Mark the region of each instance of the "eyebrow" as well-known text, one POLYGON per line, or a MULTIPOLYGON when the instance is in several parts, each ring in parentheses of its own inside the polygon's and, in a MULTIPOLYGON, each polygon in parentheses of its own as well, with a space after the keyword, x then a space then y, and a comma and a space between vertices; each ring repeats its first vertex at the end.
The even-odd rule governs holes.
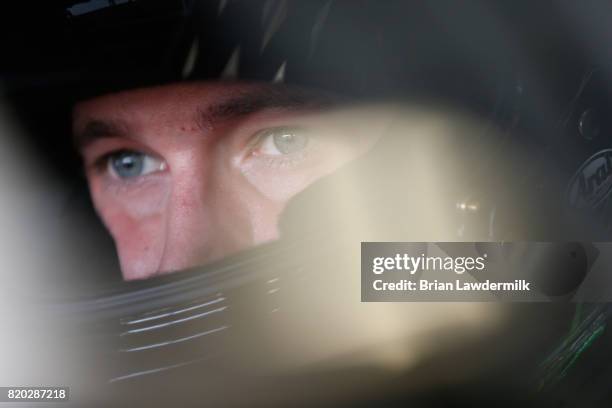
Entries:
POLYGON ((198 122, 201 127, 205 128, 213 123, 248 115, 267 109, 279 108, 288 109, 317 109, 328 108, 338 102, 338 98, 333 97, 327 94, 310 91, 298 88, 280 87, 264 87, 247 90, 241 93, 217 104, 210 106, 203 110, 199 110, 198 122))
MULTIPOLYGON (((267 86, 269 87, 256 87, 241 92, 202 109, 197 108, 195 121, 201 129, 209 129, 212 124, 249 115, 267 109, 279 108, 288 109, 320 109, 333 106, 339 99, 328 94, 297 88, 267 86)), ((122 121, 99 119, 90 119, 80 131, 75 132, 74 139, 76 146, 81 149, 97 140, 112 137, 129 137, 129 127, 122 121)))
POLYGON ((74 142, 78 148, 82 148, 97 140, 112 137, 128 137, 128 128, 126 124, 122 122, 111 120, 106 120, 95 119, 88 121, 81 131, 75 132, 74 137, 74 142))

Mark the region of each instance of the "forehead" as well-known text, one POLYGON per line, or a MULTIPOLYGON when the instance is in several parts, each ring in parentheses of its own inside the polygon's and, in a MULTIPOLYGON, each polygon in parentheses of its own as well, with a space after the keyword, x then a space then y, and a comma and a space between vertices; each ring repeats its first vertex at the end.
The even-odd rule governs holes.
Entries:
POLYGON ((75 124, 78 128, 79 122, 91 119, 118 119, 134 121, 141 119, 148 120, 168 120, 185 119, 193 116, 194 111, 204 110, 224 100, 257 90, 265 91, 266 85, 250 83, 237 83, 204 82, 200 83, 184 83, 130 90, 104 95, 77 103, 74 108, 74 116, 75 124))

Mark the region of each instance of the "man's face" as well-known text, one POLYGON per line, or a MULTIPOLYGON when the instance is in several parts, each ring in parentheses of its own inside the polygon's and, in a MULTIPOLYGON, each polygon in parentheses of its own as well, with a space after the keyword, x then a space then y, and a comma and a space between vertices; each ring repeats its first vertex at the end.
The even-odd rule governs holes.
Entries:
POLYGON ((363 152, 373 141, 372 129, 341 120, 332 112, 321 112, 321 100, 311 94, 270 85, 239 83, 190 83, 128 91, 103 96, 80 103, 75 107, 73 127, 85 164, 86 172, 94 205, 115 240, 123 275, 128 280, 145 278, 161 273, 174 271, 215 260, 250 246, 278 238, 277 221, 288 200, 313 182, 363 152))

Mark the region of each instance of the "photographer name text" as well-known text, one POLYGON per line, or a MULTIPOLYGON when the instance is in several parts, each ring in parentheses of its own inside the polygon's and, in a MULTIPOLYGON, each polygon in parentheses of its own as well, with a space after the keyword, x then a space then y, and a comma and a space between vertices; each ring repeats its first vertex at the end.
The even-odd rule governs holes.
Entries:
MULTIPOLYGON (((416 273, 429 271, 453 273, 460 276, 467 272, 482 272, 486 271, 487 254, 477 257, 453 257, 427 256, 423 253, 419 256, 412 256, 408 254, 397 254, 392 257, 375 257, 372 261, 372 274, 381 275, 388 272, 402 272, 413 278, 416 273)), ((466 281, 458 278, 453 281, 419 278, 421 279, 402 279, 391 281, 376 279, 372 281, 372 287, 376 292, 385 291, 531 291, 530 283, 523 279, 517 279, 507 282, 501 282, 488 280, 478 281, 466 281)))

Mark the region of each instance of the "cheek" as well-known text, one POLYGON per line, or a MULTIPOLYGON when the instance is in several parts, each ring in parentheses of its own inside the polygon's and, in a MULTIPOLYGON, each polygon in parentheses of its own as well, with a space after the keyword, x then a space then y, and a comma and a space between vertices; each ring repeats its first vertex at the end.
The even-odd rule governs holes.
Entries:
POLYGON ((164 247, 163 218, 162 214, 152 215, 144 219, 135 219, 128 217, 119 215, 115 216, 109 220, 110 226, 109 228, 114 238, 124 277, 128 280, 145 278, 156 272, 159 268, 164 247))
POLYGON ((280 216, 286 204, 286 200, 272 200, 264 196, 247 181, 243 181, 243 188, 239 191, 240 196, 239 199, 241 216, 248 218, 250 226, 250 234, 252 238, 252 244, 259 244, 279 238, 278 228, 278 224, 280 216))
POLYGON ((265 166, 252 161, 242 166, 243 175, 253 188, 254 188, 262 195, 268 199, 281 204, 285 204, 289 199, 308 186, 316 177, 317 172, 313 169, 305 169, 301 171, 273 171, 265 166))
POLYGON ((211 189, 208 193, 207 205, 217 213, 213 217, 216 231, 223 231, 223 236, 232 237, 231 241, 238 243, 241 249, 252 245, 266 242, 278 238, 278 232, 277 227, 280 214, 284 208, 285 200, 280 200, 266 194, 241 170, 240 166, 236 166, 237 161, 225 160, 212 171, 211 189))
POLYGON ((169 188, 163 183, 158 180, 130 191, 124 189, 106 185, 102 182, 98 183, 90 183, 94 204, 100 216, 114 239, 125 279, 138 279, 148 276, 156 271, 163 251, 165 231, 164 210, 169 188))
POLYGON ((241 163, 241 171, 246 180, 265 197, 278 203, 284 205, 294 196, 299 193, 320 178, 330 174, 356 155, 353 152, 343 147, 339 147, 325 152, 319 150, 310 153, 302 162, 295 164, 291 163, 286 165, 275 163, 273 159, 264 157, 252 158, 241 163))

